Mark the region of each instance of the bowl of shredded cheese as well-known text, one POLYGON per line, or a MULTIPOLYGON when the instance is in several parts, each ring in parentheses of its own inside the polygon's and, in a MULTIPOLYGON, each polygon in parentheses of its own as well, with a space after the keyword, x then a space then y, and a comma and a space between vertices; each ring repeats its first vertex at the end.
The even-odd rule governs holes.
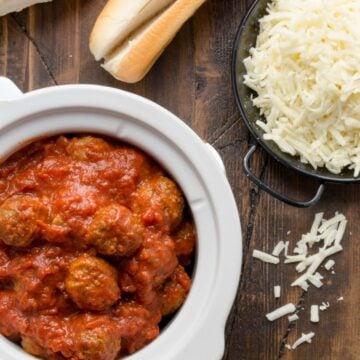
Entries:
POLYGON ((233 83, 236 99, 244 121, 260 145, 277 160, 286 166, 301 173, 318 179, 322 182, 315 197, 311 201, 303 202, 289 199, 273 190, 263 183, 250 171, 250 159, 256 148, 251 148, 244 162, 246 172, 257 184, 278 198, 295 206, 308 207, 318 201, 324 188, 324 182, 349 183, 360 182, 360 31, 360 2, 356 0, 256 0, 243 20, 236 37, 233 56, 233 83))

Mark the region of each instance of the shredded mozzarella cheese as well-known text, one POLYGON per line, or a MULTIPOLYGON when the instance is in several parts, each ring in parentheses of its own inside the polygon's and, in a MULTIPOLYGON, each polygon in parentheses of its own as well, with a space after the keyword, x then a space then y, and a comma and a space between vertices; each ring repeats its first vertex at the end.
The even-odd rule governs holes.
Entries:
POLYGON ((302 334, 302 336, 297 340, 295 342, 292 346, 292 349, 294 349, 301 345, 301 344, 306 343, 304 342, 310 343, 312 342, 312 338, 316 335, 315 334, 314 332, 311 332, 307 334, 302 334))
MULTIPOLYGON (((298 241, 294 251, 297 255, 291 255, 285 254, 286 259, 284 263, 291 263, 298 262, 296 269, 299 273, 306 271, 306 272, 293 282, 290 286, 298 286, 307 291, 309 282, 318 288, 323 286, 322 277, 319 273, 316 272, 319 267, 325 259, 342 250, 341 242, 345 232, 347 221, 343 214, 335 213, 334 217, 328 220, 323 219, 323 213, 315 214, 315 218, 309 233, 302 236, 300 241, 298 241), (310 247, 315 243, 317 243, 323 240, 323 245, 317 253, 308 256, 308 246, 310 247)), ((332 259, 325 263, 325 267, 327 270, 331 269, 334 264, 332 259)))
POLYGON ((340 174, 344 168, 352 169, 356 178, 360 173, 360 31, 360 2, 356 0, 274 0, 268 7, 268 12, 260 21, 260 30, 255 47, 250 50, 250 56, 244 60, 247 73, 244 78, 244 83, 258 94, 252 99, 254 106, 258 107, 266 122, 258 120, 256 124, 265 131, 264 139, 275 142, 283 152, 300 157, 300 161, 309 164, 315 168, 326 167, 331 173, 340 174))
POLYGON ((288 318, 288 321, 291 322, 297 321, 299 318, 300 317, 296 314, 292 314, 294 315, 290 315, 288 318))
POLYGON ((279 241, 275 247, 274 248, 272 252, 272 255, 277 256, 279 256, 281 252, 285 249, 285 242, 283 241, 279 241))
POLYGON ((309 267, 306 273, 301 276, 290 285, 292 286, 299 286, 305 281, 310 280, 309 277, 314 274, 323 261, 328 257, 334 254, 343 250, 342 246, 340 245, 336 245, 334 246, 329 248, 325 250, 320 250, 320 252, 315 255, 313 259, 314 259, 312 263, 309 267))
POLYGON ((278 260, 280 259, 269 254, 258 250, 254 250, 253 253, 253 257, 258 259, 264 262, 275 264, 278 264, 280 260, 278 260))
POLYGON ((317 305, 311 305, 310 312, 310 321, 316 323, 320 322, 319 321, 319 306, 317 305))
POLYGON ((276 298, 280 298, 281 292, 281 287, 279 285, 275 285, 277 286, 274 286, 274 297, 276 298))
POLYGON ((322 303, 319 307, 320 310, 323 311, 327 310, 330 306, 330 303, 328 302, 322 302, 322 303))
POLYGON ((331 259, 327 261, 324 266, 327 271, 328 269, 328 271, 335 265, 335 261, 331 259))
MULTIPOLYGON (((281 241, 273 248, 272 255, 258 250, 253 250, 253 257, 268 262, 275 264, 279 263, 278 255, 284 250, 285 259, 284 263, 293 263, 298 262, 296 270, 303 274, 290 285, 293 286, 298 286, 307 291, 310 284, 318 288, 322 287, 324 277, 317 271, 321 264, 329 257, 342 250, 341 242, 346 229, 347 221, 344 215, 336 212, 334 217, 327 220, 323 218, 324 214, 320 213, 316 214, 309 233, 303 234, 293 250, 294 255, 289 255, 288 251, 289 241, 281 241), (319 252, 310 254, 311 248, 315 243, 319 252)), ((298 320, 300 316, 296 313, 296 307, 292 302, 276 309, 265 316, 270 321, 274 321, 288 314, 288 321, 291 323, 298 320)), ((324 302, 320 305, 311 305, 310 312, 310 321, 313 323, 319 323, 319 310, 324 311, 330 307, 330 302, 324 302)), ((311 343, 315 333, 311 332, 307 334, 303 334, 300 338, 296 340, 292 346, 285 344, 285 347, 291 350, 296 348, 306 342, 311 343)), ((273 289, 275 298, 280 298, 281 293, 281 289, 280 285, 275 285, 273 289)), ((328 260, 324 266, 326 270, 331 270, 335 264, 335 260, 328 260)), ((344 297, 340 296, 336 301, 342 301, 344 297)))
POLYGON ((279 318, 294 312, 296 311, 296 308, 294 304, 290 303, 289 303, 277 309, 270 313, 266 314, 266 318, 270 321, 273 321, 278 319, 279 318))

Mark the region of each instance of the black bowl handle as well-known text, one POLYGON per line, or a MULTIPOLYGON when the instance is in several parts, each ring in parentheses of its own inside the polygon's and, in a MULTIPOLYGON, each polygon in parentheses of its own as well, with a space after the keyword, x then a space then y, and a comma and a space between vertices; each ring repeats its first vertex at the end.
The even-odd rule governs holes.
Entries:
POLYGON ((257 148, 257 145, 253 145, 249 150, 244 159, 243 165, 246 174, 250 179, 253 182, 260 188, 270 194, 277 199, 285 203, 296 207, 303 208, 307 208, 312 206, 316 204, 320 199, 322 195, 325 188, 325 184, 321 183, 319 187, 315 196, 309 201, 304 202, 291 199, 280 193, 274 190, 267 185, 261 180, 252 172, 250 162, 251 164, 251 159, 253 155, 257 148))

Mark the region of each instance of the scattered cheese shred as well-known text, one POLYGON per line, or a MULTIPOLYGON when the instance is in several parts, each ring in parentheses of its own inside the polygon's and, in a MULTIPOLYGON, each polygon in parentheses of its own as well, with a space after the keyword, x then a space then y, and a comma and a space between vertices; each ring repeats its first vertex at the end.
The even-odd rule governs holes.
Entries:
POLYGON ((337 233, 335 237, 335 244, 339 244, 343 238, 347 223, 347 220, 342 220, 340 223, 337 233))
POLYGON ((324 213, 322 211, 321 213, 317 213, 315 216, 310 232, 311 235, 315 236, 317 235, 318 229, 323 218, 324 213))
POLYGON ((321 281, 323 278, 322 274, 321 276, 318 272, 313 275, 310 275, 308 278, 309 282, 316 287, 319 288, 323 286, 323 282, 321 281))
POLYGON ((260 114, 265 116, 266 122, 258 120, 256 124, 265 131, 264 139, 275 142, 282 151, 300 157, 301 162, 310 164, 314 168, 325 167, 333 173, 339 174, 344 168, 352 169, 356 178, 360 173, 360 74, 359 58, 360 50, 360 16, 360 2, 356 0, 339 0, 335 1, 319 0, 302 0, 299 6, 299 0, 274 0, 268 7, 268 12, 260 21, 260 30, 255 47, 250 50, 250 55, 244 62, 247 72, 244 78, 244 83, 258 94, 252 100, 254 105, 260 109, 260 114))
POLYGON ((328 269, 328 271, 335 265, 335 261, 331 259, 327 261, 324 266, 327 271, 328 269))
MULTIPOLYGON (((341 243, 346 229, 347 221, 344 215, 336 212, 334 217, 326 220, 323 213, 316 214, 309 233, 303 234, 293 250, 294 255, 288 255, 289 241, 279 241, 275 246, 272 252, 272 255, 258 250, 253 250, 253 257, 269 263, 278 264, 280 259, 278 257, 283 250, 285 257, 285 263, 297 263, 296 270, 303 274, 294 281, 290 286, 298 286, 307 291, 309 287, 309 283, 318 288, 322 287, 324 278, 317 270, 327 258, 343 250, 341 243), (315 243, 318 249, 318 253, 307 254, 315 250, 310 250, 315 243)), ((276 309, 265 316, 270 321, 276 320, 288 314, 288 322, 298 321, 299 317, 294 304, 290 303, 276 309)), ((319 323, 319 310, 324 311, 330 307, 330 302, 322 302, 322 305, 311 305, 310 312, 310 321, 313 323, 319 323)), ((315 333, 304 334, 291 345, 285 344, 284 346, 290 350, 294 349, 306 342, 311 343, 315 333)), ((332 270, 335 264, 335 260, 329 259, 324 266, 327 271, 332 270)), ((281 289, 280 285, 275 285, 273 289, 275 298, 280 298, 281 293, 281 289)), ((340 296, 336 301, 342 301, 344 297, 340 296)))
POLYGON ((334 254, 343 250, 342 246, 340 245, 334 245, 334 246, 327 249, 326 250, 322 250, 314 256, 313 261, 306 272, 306 273, 301 276, 290 285, 292 286, 299 286, 305 281, 309 280, 309 277, 311 277, 326 258, 334 254))
POLYGON ((323 223, 319 229, 318 230, 319 233, 324 233, 329 227, 337 224, 341 222, 341 221, 345 221, 345 218, 343 214, 337 214, 332 218, 323 223))
POLYGON ((306 280, 305 280, 298 285, 305 291, 307 291, 309 287, 309 285, 306 280))
POLYGON ((281 292, 281 287, 279 285, 275 285, 277 286, 274 286, 274 297, 276 298, 280 298, 281 292))
POLYGON ((304 255, 296 255, 294 256, 287 256, 286 261, 285 259, 285 263, 289 263, 300 262, 304 261, 306 258, 306 256, 304 255))
POLYGON ((285 249, 285 242, 283 241, 279 241, 275 247, 274 248, 272 252, 272 255, 277 256, 279 256, 281 252, 285 249))
MULTIPOLYGON (((293 282, 290 286, 298 286, 307 292, 308 286, 308 282, 319 288, 323 285, 322 281, 323 277, 316 272, 325 259, 343 250, 341 242, 345 232, 347 221, 343 214, 336 213, 334 217, 328 220, 323 219, 323 213, 317 213, 309 233, 302 236, 300 241, 298 241, 294 250, 297 255, 289 255, 285 251, 286 263, 291 263, 298 262, 296 269, 300 273, 305 271, 306 272, 293 282), (323 240, 323 246, 319 249, 318 253, 308 255, 308 246, 310 247, 323 240)), ((332 262, 334 260, 330 260, 324 265, 327 270, 331 269, 333 265, 332 262)))
MULTIPOLYGON (((317 270, 327 258, 343 250, 341 243, 346 229, 347 221, 344 215, 336 212, 334 216, 328 220, 324 219, 324 213, 320 213, 316 214, 310 230, 307 234, 303 234, 293 250, 293 255, 289 255, 289 241, 279 241, 275 246, 271 254, 257 250, 253 250, 253 257, 269 263, 276 264, 280 261, 278 257, 283 250, 285 257, 285 263, 297 263, 296 268, 297 272, 302 273, 290 286, 298 286, 307 291, 310 284, 318 288, 322 287, 324 278, 317 270), (314 249, 311 249, 316 243, 318 252, 313 254, 314 249)), ((276 309, 265 316, 270 321, 274 321, 284 316, 289 315, 287 320, 291 323, 296 321, 300 318, 296 312, 296 307, 292 302, 276 309)), ((311 305, 310 312, 310 321, 313 323, 318 323, 320 319, 319 310, 324 311, 330 307, 330 302, 322 302, 322 305, 311 305)), ((291 345, 285 343, 285 347, 291 350, 296 348, 304 343, 311 343, 315 332, 304 334, 291 345)), ((327 271, 332 270, 335 264, 335 260, 329 259, 324 266, 327 271)), ((280 298, 281 294, 281 289, 280 285, 275 285, 273 289, 275 298, 280 298)), ((344 297, 340 296, 336 301, 342 301, 344 297)))
POLYGON ((290 303, 289 303, 277 309, 270 313, 266 314, 266 318, 270 321, 273 321, 278 319, 279 318, 294 312, 296 311, 296 308, 294 304, 290 303))
POLYGON ((319 307, 320 310, 323 311, 327 310, 330 306, 330 303, 328 302, 322 302, 322 303, 319 307))
POLYGON ((280 260, 276 257, 264 252, 258 250, 254 250, 253 253, 253 257, 267 263, 276 264, 278 264, 280 260))
POLYGON ((317 305, 311 305, 310 312, 310 321, 316 323, 320 322, 319 321, 319 306, 317 305))
POLYGON ((313 342, 312 341, 312 339, 315 335, 315 333, 313 332, 311 332, 307 334, 302 334, 302 336, 297 340, 296 340, 292 346, 292 349, 295 349, 302 344, 306 342, 309 343, 313 342))
POLYGON ((286 258, 288 256, 289 242, 290 241, 286 241, 285 244, 284 253, 286 258))
POLYGON ((299 318, 300 317, 296 314, 292 314, 294 315, 290 315, 288 318, 288 321, 291 322, 297 321, 299 318))

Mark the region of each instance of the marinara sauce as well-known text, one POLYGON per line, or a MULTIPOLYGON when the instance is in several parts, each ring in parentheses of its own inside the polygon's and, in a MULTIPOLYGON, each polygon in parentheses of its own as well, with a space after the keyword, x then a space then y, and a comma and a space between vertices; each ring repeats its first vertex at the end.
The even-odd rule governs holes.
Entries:
POLYGON ((63 136, 35 142, 15 154, 0 167, 0 333, 19 344, 28 352, 43 359, 114 360, 140 349, 159 335, 159 324, 162 318, 175 312, 182 304, 191 286, 191 281, 185 269, 191 262, 196 236, 193 223, 186 208, 184 197, 180 190, 159 165, 139 150, 127 145, 100 137, 99 136, 63 136))

